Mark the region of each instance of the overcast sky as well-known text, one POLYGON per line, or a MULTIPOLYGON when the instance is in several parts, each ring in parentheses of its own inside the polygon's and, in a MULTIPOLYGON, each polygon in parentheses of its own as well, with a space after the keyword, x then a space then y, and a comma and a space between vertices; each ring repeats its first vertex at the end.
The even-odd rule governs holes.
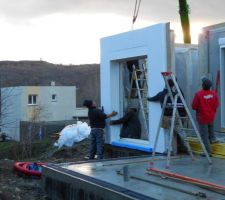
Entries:
MULTIPOLYGON (((99 63, 100 58, 99 55, 100 50, 99 47, 100 38, 111 35, 131 30, 131 25, 135 2, 135 0, 0 0, 0 13, 1 33, 0 42, 1 46, 0 55, 0 60, 37 60, 41 59, 52 63, 73 64, 99 63)), ((134 26, 134 30, 140 28, 158 23, 167 22, 171 22, 171 28, 175 30, 176 38, 176 42, 182 42, 180 20, 178 12, 178 0, 142 0, 137 21, 134 26)), ((204 26, 225 22, 225 0, 188 0, 191 9, 190 18, 193 42, 197 43, 198 34, 204 26)))

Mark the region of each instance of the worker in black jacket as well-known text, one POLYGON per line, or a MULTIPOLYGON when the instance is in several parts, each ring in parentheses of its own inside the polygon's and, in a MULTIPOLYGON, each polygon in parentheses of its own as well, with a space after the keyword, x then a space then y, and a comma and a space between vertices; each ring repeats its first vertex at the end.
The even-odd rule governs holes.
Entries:
POLYGON ((91 143, 89 155, 89 159, 94 159, 95 155, 97 155, 97 159, 101 159, 103 158, 104 140, 104 129, 106 124, 105 121, 108 118, 110 118, 116 115, 118 113, 114 111, 110 114, 108 114, 108 115, 103 112, 103 110, 97 108, 95 102, 91 100, 85 100, 83 103, 84 106, 88 108, 88 117, 90 122, 91 130, 90 136, 91 138, 91 143))
POLYGON ((128 110, 128 112, 121 118, 117 120, 113 120, 109 123, 112 125, 122 124, 122 128, 120 133, 120 137, 123 138, 129 138, 140 139, 141 137, 141 124, 138 117, 137 110, 136 108, 132 107, 131 106, 128 110))
MULTIPOLYGON (((170 131, 171 123, 171 119, 173 111, 173 107, 172 106, 170 107, 166 107, 164 111, 164 115, 162 120, 161 127, 162 128, 164 129, 165 145, 165 150, 164 154, 167 154, 169 145, 170 131)), ((162 91, 156 94, 156 95, 152 97, 148 97, 148 101, 157 102, 159 101, 162 107, 164 100, 164 99, 168 93, 168 91, 166 87, 162 90, 162 91)), ((177 135, 175 132, 172 144, 172 154, 177 154, 177 135)), ((175 96, 177 92, 175 91, 173 91, 174 83, 172 79, 169 79, 168 82, 173 94, 173 96, 175 96)), ((186 112, 184 108, 185 107, 179 107, 178 110, 180 116, 186 116, 186 112)), ((172 104, 171 98, 168 96, 166 104, 168 104, 166 105, 172 104)), ((180 98, 178 98, 177 103, 182 103, 182 102, 180 98)), ((175 129, 179 128, 177 127, 179 126, 175 126, 175 129)))

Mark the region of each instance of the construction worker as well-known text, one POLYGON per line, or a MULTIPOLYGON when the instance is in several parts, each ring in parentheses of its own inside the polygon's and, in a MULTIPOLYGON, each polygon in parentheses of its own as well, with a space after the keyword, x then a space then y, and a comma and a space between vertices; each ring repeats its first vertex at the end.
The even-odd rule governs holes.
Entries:
POLYGON ((127 138, 140 139, 141 135, 141 124, 139 118, 138 119, 137 108, 135 107, 131 107, 133 106, 129 107, 127 113, 121 118, 117 120, 111 120, 110 124, 113 125, 122 124, 122 128, 120 133, 120 137, 123 138, 127 138))
POLYGON ((192 104, 192 108, 196 111, 196 117, 198 122, 200 134, 202 138, 203 142, 208 153, 211 155, 211 152, 210 143, 214 143, 217 142, 217 141, 214 134, 213 125, 215 116, 219 103, 217 95, 215 91, 210 90, 212 83, 207 77, 203 77, 205 78, 202 78, 202 89, 197 92, 196 93, 193 100, 192 104))
MULTIPOLYGON (((161 127, 164 131, 165 149, 165 150, 163 154, 167 155, 169 146, 170 136, 171 119, 173 111, 173 107, 166 107, 164 111, 164 115, 162 120, 161 127)), ((164 100, 164 99, 168 93, 168 90, 165 86, 165 88, 154 96, 152 97, 147 97, 148 101, 156 102, 160 102, 161 106, 162 107, 164 100)), ((172 145, 172 151, 171 155, 176 155, 177 153, 177 134, 172 134, 174 135, 172 145)), ((186 115, 186 112, 184 108, 178 108, 178 111, 181 117, 186 115)), ((172 91, 173 91, 174 83, 172 79, 169 79, 168 82, 169 85, 172 91)), ((170 97, 168 97, 166 103, 167 105, 172 103, 170 97)), ((181 103, 181 99, 179 97, 178 99, 178 103, 181 103)), ((177 94, 175 93, 177 92, 173 92, 173 95, 177 94)), ((177 129, 177 126, 175 126, 175 129, 177 129)))
POLYGON ((117 115, 117 112, 113 111, 112 113, 108 115, 103 112, 102 110, 97 108, 95 102, 91 100, 85 100, 83 103, 84 106, 88 108, 88 117, 90 122, 91 130, 90 136, 91 140, 91 144, 89 154, 89 159, 94 159, 95 157, 95 155, 97 155, 97 159, 101 159, 103 158, 104 140, 104 136, 105 120, 114 116, 117 115))

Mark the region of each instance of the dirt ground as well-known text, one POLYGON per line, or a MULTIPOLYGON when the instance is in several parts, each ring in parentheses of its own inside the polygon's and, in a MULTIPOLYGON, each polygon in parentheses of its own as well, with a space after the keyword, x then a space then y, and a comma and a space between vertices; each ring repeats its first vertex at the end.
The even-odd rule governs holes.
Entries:
MULTIPOLYGON (((13 167, 16 160, 5 158, 0 157, 0 200, 47 200, 43 193, 41 183, 41 179, 29 177, 19 174, 14 171, 13 167)), ((51 148, 44 152, 42 154, 35 158, 30 159, 26 159, 26 161, 39 161, 49 163, 55 163, 74 162, 84 160, 86 159, 84 157, 88 154, 89 140, 84 140, 77 144, 72 148, 64 148, 59 150, 55 148, 51 148)))

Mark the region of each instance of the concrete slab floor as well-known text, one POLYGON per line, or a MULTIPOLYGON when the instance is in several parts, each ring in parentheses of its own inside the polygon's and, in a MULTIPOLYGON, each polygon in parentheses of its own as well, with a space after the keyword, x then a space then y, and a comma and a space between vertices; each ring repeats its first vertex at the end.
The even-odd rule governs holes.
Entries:
MULTIPOLYGON (((142 156, 144 157, 140 157, 121 159, 105 160, 93 162, 77 163, 67 163, 56 166, 59 169, 66 169, 66 173, 68 173, 76 172, 80 174, 124 188, 154 199, 165 200, 178 200, 206 199, 225 200, 225 195, 190 184, 185 183, 148 174, 147 169, 151 166, 150 162, 154 158, 142 156), (198 194, 205 194, 207 197, 199 197, 198 194), (124 172, 126 176, 123 176, 124 172)), ((155 159, 153 167, 158 169, 165 170, 194 178, 196 178, 217 184, 225 186, 225 160, 216 158, 212 158, 213 164, 209 165, 206 158, 197 156, 193 162, 189 156, 179 157, 173 157, 171 160, 170 168, 166 170, 166 157, 155 157, 155 159)))

